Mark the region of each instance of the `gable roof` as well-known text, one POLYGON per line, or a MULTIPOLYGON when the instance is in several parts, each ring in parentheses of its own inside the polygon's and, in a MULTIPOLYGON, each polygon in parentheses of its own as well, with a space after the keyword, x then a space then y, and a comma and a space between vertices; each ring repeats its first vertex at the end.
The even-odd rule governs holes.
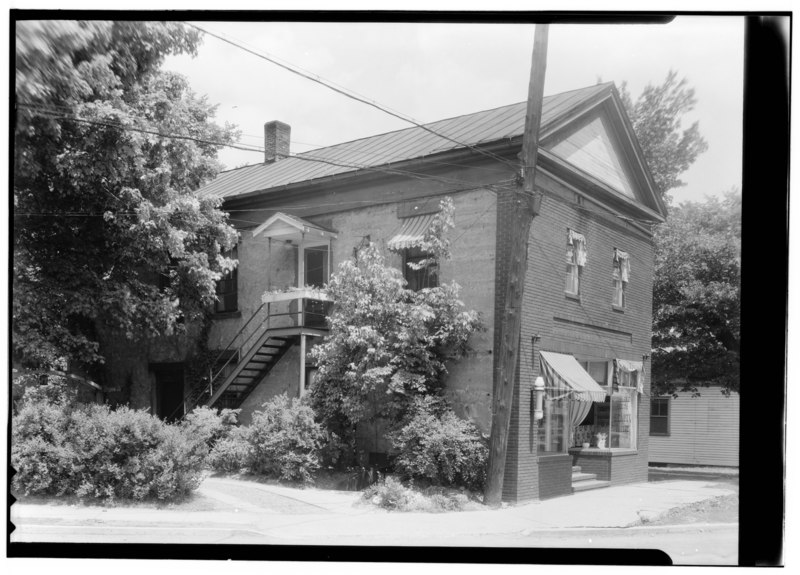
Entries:
POLYGON ((254 237, 264 233, 266 237, 272 237, 279 238, 310 235, 311 237, 328 238, 337 238, 336 233, 302 218, 281 212, 277 212, 256 228, 252 233, 254 237))
MULTIPOLYGON (((198 190, 198 195, 231 198, 263 190, 354 171, 367 167, 375 167, 461 148, 465 145, 476 145, 521 136, 524 128, 526 101, 516 104, 442 120, 427 124, 428 128, 459 142, 463 145, 440 137, 416 126, 297 154, 270 164, 257 164, 222 172, 212 181, 198 190)), ((543 101, 541 131, 576 107, 607 93, 612 84, 607 83, 546 97, 543 101)))
MULTIPOLYGON (((202 197, 211 196, 232 199, 256 194, 303 182, 376 168, 473 146, 521 138, 524 130, 527 101, 443 120, 424 125, 429 129, 451 139, 446 139, 417 126, 334 145, 290 156, 273 163, 261 163, 222 172, 212 181, 198 190, 197 194, 202 197)), ((619 101, 613 82, 588 87, 544 97, 540 127, 540 141, 562 129, 579 115, 611 97, 619 101)), ((645 175, 655 205, 665 214, 666 210, 649 174, 645 175)), ((630 146, 641 159, 641 150, 626 117, 624 129, 631 141, 630 146)))

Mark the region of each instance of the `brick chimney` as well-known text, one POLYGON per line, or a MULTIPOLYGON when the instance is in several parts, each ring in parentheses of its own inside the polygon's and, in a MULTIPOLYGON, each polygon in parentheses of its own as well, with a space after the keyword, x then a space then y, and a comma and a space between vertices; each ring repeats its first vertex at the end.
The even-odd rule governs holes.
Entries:
POLYGON ((290 156, 290 141, 291 127, 287 124, 277 121, 271 121, 264 124, 264 133, 265 163, 271 163, 290 156))

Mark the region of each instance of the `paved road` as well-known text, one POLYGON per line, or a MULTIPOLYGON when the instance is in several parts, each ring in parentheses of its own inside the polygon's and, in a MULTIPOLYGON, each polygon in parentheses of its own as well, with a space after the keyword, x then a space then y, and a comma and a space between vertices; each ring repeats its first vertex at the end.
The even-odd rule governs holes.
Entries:
POLYGON ((359 493, 299 489, 216 478, 207 480, 192 500, 184 505, 158 509, 142 507, 93 507, 26 503, 13 505, 10 517, 18 529, 11 534, 11 542, 160 543, 187 544, 430 546, 581 548, 662 548, 677 564, 736 564, 738 533, 737 525, 699 525, 628 527, 647 514, 655 515, 676 506, 717 496, 724 491, 714 484, 679 482, 622 486, 504 509, 438 514, 390 513, 357 503, 359 493))

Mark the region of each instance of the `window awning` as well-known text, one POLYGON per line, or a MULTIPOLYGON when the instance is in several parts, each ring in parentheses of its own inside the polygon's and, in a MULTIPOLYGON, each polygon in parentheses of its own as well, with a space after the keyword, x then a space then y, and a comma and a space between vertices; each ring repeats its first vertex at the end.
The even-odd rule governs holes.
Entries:
POLYGON ((387 243, 388 250, 397 251, 412 248, 418 246, 433 221, 436 214, 424 214, 426 215, 415 216, 405 219, 399 231, 397 231, 387 243))
POLYGON ((546 381, 546 386, 558 389, 565 393, 570 391, 572 399, 588 402, 603 402, 607 393, 571 355, 541 351, 540 355, 542 371, 546 381))

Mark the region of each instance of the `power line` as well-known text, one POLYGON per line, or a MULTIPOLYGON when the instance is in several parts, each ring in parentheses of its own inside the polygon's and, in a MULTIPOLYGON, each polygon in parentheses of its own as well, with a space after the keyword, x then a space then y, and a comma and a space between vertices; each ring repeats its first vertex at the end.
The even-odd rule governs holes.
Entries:
POLYGON ((274 64, 292 73, 319 84, 344 96, 377 109, 387 114, 412 124, 434 135, 506 164, 516 170, 517 166, 502 157, 487 150, 483 150, 472 145, 457 140, 434 130, 407 115, 395 111, 374 101, 358 95, 351 90, 336 86, 331 82, 323 79, 316 74, 312 75, 303 71, 293 64, 283 63, 274 57, 244 46, 238 41, 234 41, 212 32, 194 24, 187 23, 187 25, 262 59, 274 64))
POLYGON ((187 135, 175 134, 169 134, 153 130, 123 125, 125 124, 95 120, 91 120, 69 115, 53 110, 47 110, 45 106, 40 106, 21 103, 18 106, 32 109, 39 115, 56 119, 64 119, 86 124, 120 129, 122 130, 143 133, 169 139, 177 139, 189 141, 210 145, 235 148, 246 151, 263 152, 263 150, 256 147, 247 147, 242 145, 215 141, 187 135))
MULTIPOLYGON (((88 124, 114 128, 122 130, 144 133, 170 139, 170 138, 197 142, 206 144, 231 147, 248 151, 254 151, 263 152, 263 148, 251 147, 244 147, 236 144, 220 142, 179 134, 166 133, 155 130, 130 126, 119 123, 88 119, 75 116, 69 116, 40 105, 20 104, 18 105, 32 109, 38 114, 48 117, 68 120, 88 124)), ((467 185, 473 185, 473 183, 458 179, 432 175, 396 168, 378 167, 356 162, 347 163, 337 162, 324 158, 313 156, 307 152, 302 154, 293 154, 288 157, 310 162, 330 164, 334 166, 378 172, 409 177, 425 181, 434 181, 447 184, 451 183, 467 185)), ((493 184, 486 184, 487 188, 493 184)))

